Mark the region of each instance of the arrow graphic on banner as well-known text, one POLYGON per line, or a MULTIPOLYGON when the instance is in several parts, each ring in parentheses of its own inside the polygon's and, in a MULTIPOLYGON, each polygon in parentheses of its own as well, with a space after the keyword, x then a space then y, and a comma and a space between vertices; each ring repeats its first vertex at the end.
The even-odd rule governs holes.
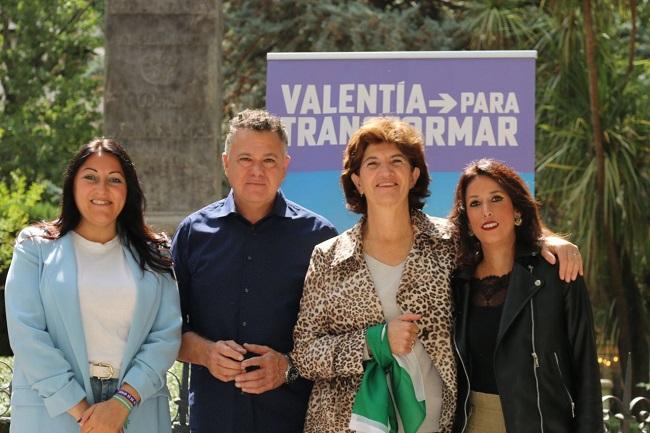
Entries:
POLYGON ((434 108, 440 108, 439 112, 444 114, 452 110, 457 104, 454 98, 447 93, 440 93, 438 94, 442 99, 438 100, 432 99, 428 102, 429 107, 434 108))

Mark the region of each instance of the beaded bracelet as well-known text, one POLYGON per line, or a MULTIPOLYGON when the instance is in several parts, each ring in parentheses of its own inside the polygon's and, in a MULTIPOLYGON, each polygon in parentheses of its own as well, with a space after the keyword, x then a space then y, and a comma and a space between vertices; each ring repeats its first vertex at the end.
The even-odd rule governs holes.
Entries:
POLYGON ((130 401, 120 395, 116 394, 114 394, 111 398, 117 401, 125 407, 129 413, 129 415, 134 406, 132 405, 130 401))
POLYGON ((120 388, 114 393, 117 395, 121 396, 125 398, 130 402, 133 407, 137 406, 138 402, 134 396, 127 391, 122 388, 120 388))

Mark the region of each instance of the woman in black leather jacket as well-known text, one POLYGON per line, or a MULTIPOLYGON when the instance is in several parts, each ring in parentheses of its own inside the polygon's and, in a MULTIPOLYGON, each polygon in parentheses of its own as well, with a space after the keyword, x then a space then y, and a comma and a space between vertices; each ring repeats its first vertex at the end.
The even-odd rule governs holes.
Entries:
POLYGON ((465 170, 456 188, 455 205, 450 218, 457 236, 459 268, 453 279, 456 317, 455 337, 459 361, 458 404, 455 431, 466 433, 602 433, 602 409, 599 371, 596 356, 591 309, 583 279, 579 277, 572 284, 561 281, 555 268, 539 256, 538 243, 542 230, 538 207, 521 178, 509 166, 494 160, 485 159, 471 163, 465 170))

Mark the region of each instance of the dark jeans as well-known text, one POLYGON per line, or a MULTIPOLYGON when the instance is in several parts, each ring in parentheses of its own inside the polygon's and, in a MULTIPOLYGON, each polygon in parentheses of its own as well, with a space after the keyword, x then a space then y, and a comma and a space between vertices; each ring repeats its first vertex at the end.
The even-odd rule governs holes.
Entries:
POLYGON ((118 379, 110 379, 104 380, 93 377, 91 377, 90 381, 95 403, 105 401, 111 398, 114 394, 118 387, 118 379))

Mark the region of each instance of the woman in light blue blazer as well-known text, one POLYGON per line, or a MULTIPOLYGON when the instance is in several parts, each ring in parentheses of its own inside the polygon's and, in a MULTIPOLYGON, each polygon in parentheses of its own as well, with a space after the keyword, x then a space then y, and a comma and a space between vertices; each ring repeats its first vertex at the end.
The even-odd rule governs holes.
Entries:
POLYGON ((175 360, 180 344, 181 318, 178 293, 165 240, 145 225, 143 215, 145 201, 133 164, 122 146, 112 140, 98 139, 84 145, 71 161, 65 175, 59 219, 28 227, 19 234, 6 283, 6 309, 10 342, 15 355, 11 408, 11 433, 119 432, 162 433, 171 431, 166 373, 175 360))

